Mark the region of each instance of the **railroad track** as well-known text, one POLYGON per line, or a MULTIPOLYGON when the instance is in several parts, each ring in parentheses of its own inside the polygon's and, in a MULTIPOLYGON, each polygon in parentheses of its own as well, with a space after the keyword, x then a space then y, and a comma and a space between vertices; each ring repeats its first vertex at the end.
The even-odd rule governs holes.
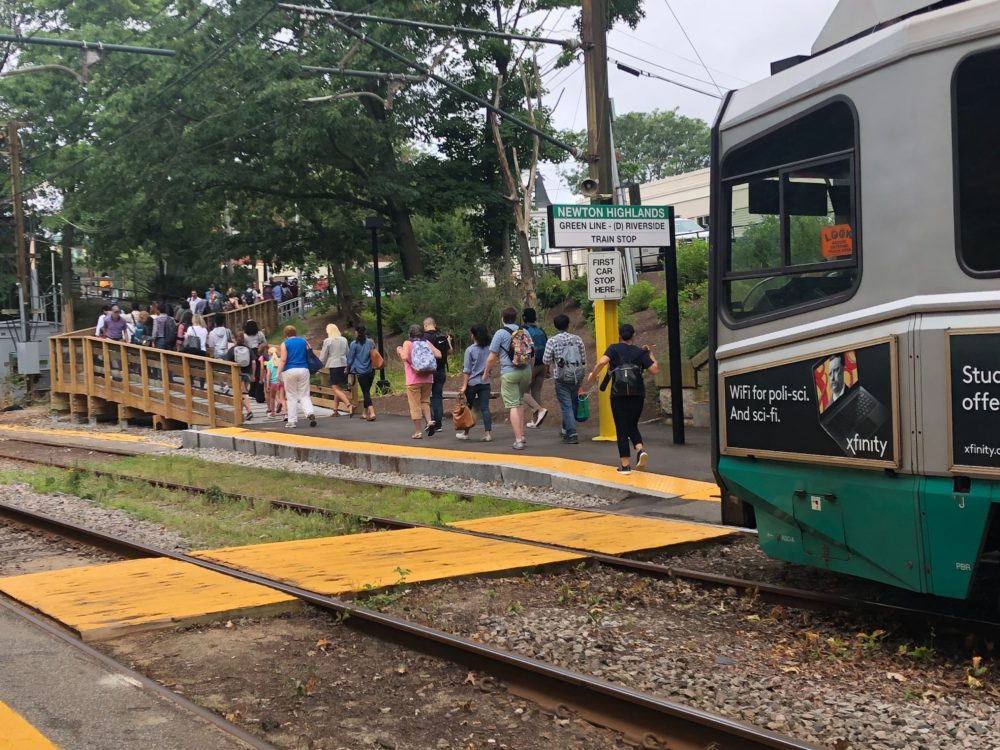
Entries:
MULTIPOLYGON (((144 482, 157 487, 195 494, 213 493, 234 501, 257 505, 268 504, 273 508, 307 514, 316 514, 352 518, 360 527, 370 529, 443 528, 451 532, 504 541, 510 541, 579 554, 600 565, 649 577, 678 580, 719 588, 730 588, 748 595, 755 595, 770 603, 801 609, 844 612, 897 620, 923 627, 930 624, 943 631, 995 637, 1000 633, 1000 622, 968 617, 922 608, 790 587, 680 567, 664 565, 635 559, 513 537, 452 527, 439 527, 391 518, 352 514, 311 505, 262 497, 158 479, 150 479, 43 458, 4 454, 4 443, 14 442, 47 445, 44 441, 20 440, 0 442, 0 457, 36 464, 86 472, 96 476, 144 482)), ((124 450, 94 450, 90 452, 112 455, 136 455, 124 450)), ((364 480, 360 484, 386 486, 372 480, 364 480)), ((437 490, 437 494, 456 494, 437 490)))
POLYGON ((258 575, 205 560, 144 545, 47 516, 0 504, 0 518, 96 546, 128 558, 163 557, 195 565, 241 580, 278 590, 313 606, 338 616, 341 623, 365 634, 486 673, 505 684, 510 691, 556 713, 569 710, 591 723, 617 731, 641 748, 681 750, 767 750, 818 750, 817 746, 630 689, 612 683, 400 618, 258 575))

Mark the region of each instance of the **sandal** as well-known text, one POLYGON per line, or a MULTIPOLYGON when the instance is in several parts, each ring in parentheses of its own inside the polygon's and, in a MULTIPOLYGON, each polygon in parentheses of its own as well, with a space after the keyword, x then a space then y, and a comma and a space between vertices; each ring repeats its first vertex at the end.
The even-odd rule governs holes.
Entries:
POLYGON ((411 439, 423 439, 423 432, 419 432, 412 435, 411 434, 411 439))
POLYGON ((244 415, 244 419, 245 421, 249 421, 253 419, 253 412, 249 412, 244 415))

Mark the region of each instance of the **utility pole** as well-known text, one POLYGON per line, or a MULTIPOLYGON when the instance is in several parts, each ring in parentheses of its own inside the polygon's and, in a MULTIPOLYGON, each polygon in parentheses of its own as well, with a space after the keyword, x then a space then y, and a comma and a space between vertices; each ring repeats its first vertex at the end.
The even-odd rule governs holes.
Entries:
MULTIPOLYGON (((581 26, 586 78, 587 124, 588 147, 586 156, 590 179, 596 182, 596 190, 591 199, 592 203, 614 203, 613 161, 608 84, 606 33, 606 0, 582 0, 581 26)), ((598 357, 618 339, 618 300, 595 300, 595 335, 598 357)), ((595 440, 610 441, 617 439, 610 407, 610 388, 598 394, 599 434, 595 440)))
POLYGON ((20 143, 19 142, 18 125, 17 121, 9 121, 7 125, 7 137, 9 152, 13 199, 13 208, 15 223, 15 245, 17 278, 23 292, 19 300, 30 294, 31 287, 28 272, 28 260, 25 245, 25 225, 23 199, 21 187, 20 143))

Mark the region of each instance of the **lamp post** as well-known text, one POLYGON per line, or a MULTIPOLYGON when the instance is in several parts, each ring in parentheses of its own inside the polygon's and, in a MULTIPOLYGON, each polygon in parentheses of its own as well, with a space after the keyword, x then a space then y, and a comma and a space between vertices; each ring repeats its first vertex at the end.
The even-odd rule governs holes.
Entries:
MULTIPOLYGON (((375 303, 376 327, 376 336, 378 351, 384 355, 380 278, 379 257, 378 230, 384 226, 384 218, 380 215, 373 215, 365 218, 364 227, 371 231, 372 256, 374 281, 373 288, 375 303)), ((384 365, 379 371, 379 379, 376 384, 377 392, 384 394, 389 392, 390 384, 385 377, 385 370, 384 365)))

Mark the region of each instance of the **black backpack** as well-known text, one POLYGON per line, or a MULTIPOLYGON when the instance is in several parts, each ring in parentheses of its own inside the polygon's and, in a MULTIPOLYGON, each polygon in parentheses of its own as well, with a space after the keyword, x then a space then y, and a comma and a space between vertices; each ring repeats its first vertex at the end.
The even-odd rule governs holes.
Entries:
POLYGON ((177 341, 178 327, 176 320, 168 316, 164 321, 163 329, 164 347, 166 349, 174 349, 177 341))
MULTIPOLYGON (((611 383, 611 398, 634 396, 644 396, 645 392, 642 367, 636 359, 620 361, 618 365, 611 369, 607 376, 611 383)), ((639 356, 642 357, 642 351, 639 356)))

